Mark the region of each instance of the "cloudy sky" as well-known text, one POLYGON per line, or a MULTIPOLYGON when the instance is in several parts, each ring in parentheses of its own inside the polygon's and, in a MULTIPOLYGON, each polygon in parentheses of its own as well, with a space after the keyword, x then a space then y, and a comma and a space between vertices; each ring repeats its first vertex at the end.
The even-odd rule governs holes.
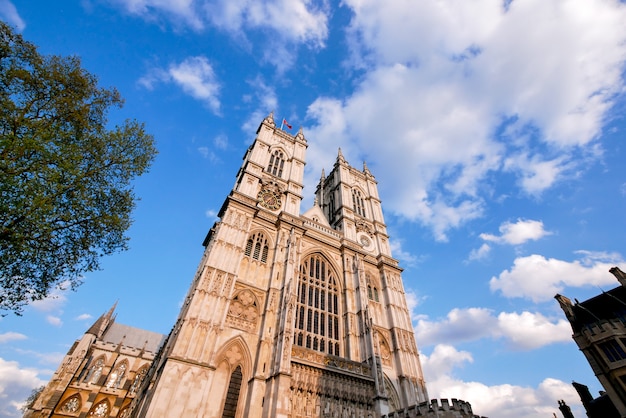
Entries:
POLYGON ((626 184, 622 138, 625 128, 626 3, 615 0, 109 0, 54 1, 0 0, 0 16, 46 54, 79 55, 85 68, 97 75, 102 86, 116 86, 127 101, 123 109, 110 114, 111 123, 132 117, 144 122, 156 139, 160 153, 150 172, 135 183, 140 201, 134 214, 130 251, 105 258, 103 271, 87 275, 77 292, 61 292, 28 308, 22 318, 10 315, 0 319, 0 417, 20 417, 17 409, 33 388, 47 381, 74 340, 118 300, 117 322, 163 333, 169 332, 201 256, 201 244, 234 180, 243 155, 263 117, 272 111, 297 129, 302 126, 308 142, 304 209, 311 205, 314 185, 322 169, 331 170, 339 147, 350 164, 360 168, 365 161, 377 179, 396 258, 400 260, 431 398, 453 397, 471 401, 475 412, 492 418, 551 417, 560 398, 572 406, 577 417, 585 416, 570 381, 586 383, 594 394, 601 388, 571 338, 571 330, 553 297, 557 293, 582 300, 618 285, 607 269, 617 264, 626 270, 624 255, 626 184))

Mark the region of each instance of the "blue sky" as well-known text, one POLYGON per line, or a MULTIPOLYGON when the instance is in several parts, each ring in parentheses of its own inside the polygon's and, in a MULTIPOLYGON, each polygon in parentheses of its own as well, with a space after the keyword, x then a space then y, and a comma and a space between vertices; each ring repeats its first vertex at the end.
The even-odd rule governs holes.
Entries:
POLYGON ((364 160, 377 179, 395 256, 401 263, 430 396, 463 398, 473 404, 475 412, 495 418, 551 417, 559 399, 565 399, 579 417, 585 416, 570 381, 588 384, 594 394, 601 388, 571 338, 571 330, 553 297, 556 292, 581 300, 618 285, 607 269, 616 264, 624 269, 626 182, 622 137, 625 129, 626 4, 612 0, 259 0, 146 0, 18 1, 0 0, 0 16, 47 54, 79 55, 85 68, 97 75, 102 86, 116 86, 126 100, 124 108, 110 113, 111 124, 131 117, 144 121, 160 152, 150 172, 136 181, 134 190, 140 198, 129 233, 131 250, 104 259, 102 271, 86 275, 78 291, 55 292, 56 297, 31 305, 22 317, 7 316, 0 319, 0 417, 16 417, 18 404, 37 386, 48 380, 75 339, 117 301, 117 322, 163 333, 169 332, 201 256, 203 240, 234 181, 242 157, 263 117, 274 110, 275 118, 303 128, 308 142, 304 209, 310 207, 315 184, 324 168, 330 171, 340 146, 349 163, 360 168, 364 160))

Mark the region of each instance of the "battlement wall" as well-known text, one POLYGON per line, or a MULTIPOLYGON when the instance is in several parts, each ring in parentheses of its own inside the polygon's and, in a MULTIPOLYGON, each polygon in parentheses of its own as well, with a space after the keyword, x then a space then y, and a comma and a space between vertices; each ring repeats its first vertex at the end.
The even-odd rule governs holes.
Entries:
POLYGON ((447 399, 436 400, 436 399, 406 408, 402 410, 397 410, 380 418, 411 418, 426 417, 449 418, 485 418, 473 414, 471 404, 467 402, 452 398, 451 402, 447 399))

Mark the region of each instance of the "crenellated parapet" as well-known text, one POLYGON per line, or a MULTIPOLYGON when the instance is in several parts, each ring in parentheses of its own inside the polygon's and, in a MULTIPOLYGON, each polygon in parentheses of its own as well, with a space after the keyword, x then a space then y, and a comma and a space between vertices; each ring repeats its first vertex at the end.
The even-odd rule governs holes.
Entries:
POLYGON ((395 411, 381 417, 382 418, 409 418, 426 417, 449 418, 485 418, 473 414, 471 404, 462 400, 452 398, 451 402, 447 399, 438 400, 434 399, 429 402, 425 402, 400 410, 395 411))

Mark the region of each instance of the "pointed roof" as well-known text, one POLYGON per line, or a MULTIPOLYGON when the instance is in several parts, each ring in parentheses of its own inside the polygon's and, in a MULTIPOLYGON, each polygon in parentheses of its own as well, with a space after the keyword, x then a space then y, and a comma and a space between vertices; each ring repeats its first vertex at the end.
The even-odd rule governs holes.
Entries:
POLYGON ((93 335, 100 338, 102 334, 115 319, 114 315, 113 315, 118 302, 117 300, 113 305, 108 312, 100 316, 94 323, 86 332, 93 335))
POLYGON ((366 175, 370 175, 370 176, 372 175, 365 161, 363 161, 363 171, 366 175))
POLYGON ((340 163, 347 164, 347 162, 343 155, 343 154, 340 147, 338 149, 338 153, 336 163, 340 163))
POLYGON ((332 228, 331 227, 322 209, 319 205, 317 200, 312 207, 305 212, 302 216, 306 218, 314 221, 328 228, 332 228))

